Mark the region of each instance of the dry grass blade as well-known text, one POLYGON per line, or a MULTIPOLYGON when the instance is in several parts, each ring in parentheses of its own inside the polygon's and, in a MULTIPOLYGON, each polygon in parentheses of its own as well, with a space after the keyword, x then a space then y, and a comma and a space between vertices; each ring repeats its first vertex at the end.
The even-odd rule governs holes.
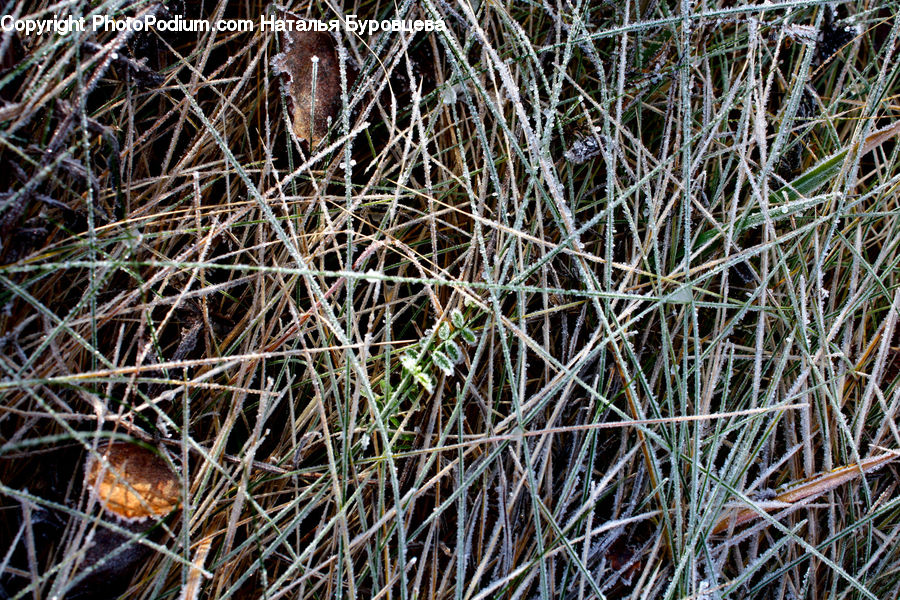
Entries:
MULTIPOLYGON (((861 460, 859 464, 848 465, 823 473, 808 480, 791 485, 785 490, 775 495, 770 501, 760 502, 760 509, 770 511, 787 509, 796 503, 816 498, 867 473, 877 470, 900 456, 900 451, 890 451, 861 460)), ((737 527, 760 517, 760 511, 752 508, 744 508, 721 518, 711 531, 714 535, 737 527)))
POLYGON ((188 574, 187 580, 179 596, 179 600, 197 600, 200 592, 204 575, 204 565, 208 554, 212 546, 213 537, 206 537, 197 544, 188 574))

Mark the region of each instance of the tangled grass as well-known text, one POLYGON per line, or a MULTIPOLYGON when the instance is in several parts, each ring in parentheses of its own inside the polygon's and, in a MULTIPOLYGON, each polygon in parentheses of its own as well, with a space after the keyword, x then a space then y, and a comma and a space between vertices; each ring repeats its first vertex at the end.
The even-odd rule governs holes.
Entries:
POLYGON ((793 0, 746 5, 718 0, 587 2, 290 4, 101 1, 56 3, 8 1, 2 12, 46 18, 54 13, 255 19, 286 8, 309 18, 444 19, 446 33, 339 33, 341 108, 319 146, 296 137, 283 80, 271 66, 285 39, 265 32, 2 34, 0 86, 0 240, 0 598, 467 598, 893 598, 900 595, 900 496, 897 492, 898 341, 900 210, 897 2, 793 0), (118 522, 100 512, 82 487, 82 463, 109 438, 142 442, 172 464, 183 483, 182 509, 150 527, 118 522))

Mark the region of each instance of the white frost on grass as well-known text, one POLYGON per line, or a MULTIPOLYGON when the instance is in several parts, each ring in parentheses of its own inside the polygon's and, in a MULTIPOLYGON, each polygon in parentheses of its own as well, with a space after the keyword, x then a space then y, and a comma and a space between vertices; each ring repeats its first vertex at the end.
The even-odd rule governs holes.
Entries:
POLYGON ((593 135, 589 135, 574 142, 564 156, 570 162, 577 164, 581 164, 597 156, 601 153, 601 148, 599 139, 593 135))

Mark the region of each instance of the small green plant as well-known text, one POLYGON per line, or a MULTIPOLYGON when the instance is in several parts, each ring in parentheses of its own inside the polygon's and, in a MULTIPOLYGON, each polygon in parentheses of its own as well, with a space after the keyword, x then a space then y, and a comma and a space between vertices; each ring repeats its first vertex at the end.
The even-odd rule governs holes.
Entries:
POLYGON ((459 309, 454 308, 450 312, 449 322, 445 320, 440 321, 435 328, 426 331, 422 341, 414 347, 409 348, 400 360, 403 370, 415 382, 430 393, 434 392, 434 368, 438 369, 446 376, 452 376, 456 364, 463 360, 463 351, 455 340, 460 338, 467 344, 473 344, 476 339, 470 323, 459 309))

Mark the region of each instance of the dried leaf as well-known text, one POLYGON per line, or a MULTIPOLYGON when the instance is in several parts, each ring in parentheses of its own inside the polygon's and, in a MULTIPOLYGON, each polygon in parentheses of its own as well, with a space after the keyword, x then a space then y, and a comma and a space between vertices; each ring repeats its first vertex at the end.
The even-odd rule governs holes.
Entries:
MULTIPOLYGON (((858 464, 847 465, 819 475, 809 479, 777 495, 771 501, 759 503, 759 508, 768 511, 783 509, 789 507, 794 503, 819 496, 866 473, 880 468, 900 455, 896 452, 887 452, 863 460, 858 464)), ((733 512, 720 520, 711 532, 717 534, 723 532, 732 525, 736 527, 759 517, 758 509, 748 508, 733 512)))
POLYGON ((636 545, 631 545, 623 535, 615 540, 611 546, 606 550, 606 558, 609 562, 611 568, 618 573, 626 585, 630 584, 635 574, 639 572, 642 566, 641 556, 636 545))
POLYGON ((873 150, 881 145, 885 142, 895 137, 900 134, 900 121, 897 121, 868 135, 862 145, 861 154, 865 154, 873 150))
MULTIPOLYGON (((292 128, 297 137, 308 142, 312 150, 322 141, 331 123, 336 117, 340 108, 340 82, 339 61, 335 39, 329 32, 303 31, 287 31, 282 33, 282 52, 273 58, 272 65, 276 72, 282 76, 290 102, 292 128)), ((284 16, 286 20, 302 20, 291 16, 284 16)))
POLYGON ((163 459, 152 452, 134 443, 109 443, 101 452, 104 461, 90 455, 85 468, 85 485, 108 513, 126 521, 141 521, 150 517, 161 518, 180 506, 180 483, 177 476, 163 459))

